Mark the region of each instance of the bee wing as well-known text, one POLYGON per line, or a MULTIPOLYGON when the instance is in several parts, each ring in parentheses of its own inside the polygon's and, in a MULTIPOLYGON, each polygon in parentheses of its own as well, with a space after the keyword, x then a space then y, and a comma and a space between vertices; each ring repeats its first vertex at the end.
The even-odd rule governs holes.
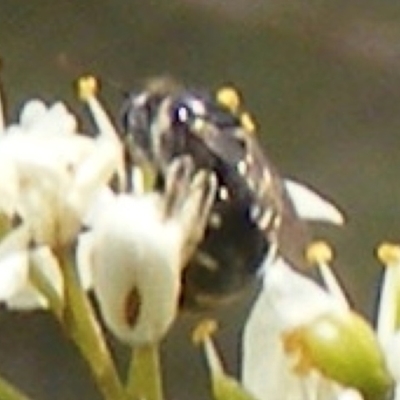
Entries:
POLYGON ((278 233, 278 250, 281 256, 293 266, 299 269, 305 270, 307 266, 307 262, 305 257, 306 249, 312 239, 312 236, 307 223, 298 216, 289 197, 285 194, 284 202, 285 204, 280 227, 278 233))
POLYGON ((268 239, 276 243, 278 253, 291 264, 296 267, 302 269, 306 267, 305 252, 306 246, 310 242, 311 238, 307 223, 300 218, 287 191, 286 187, 283 180, 274 165, 268 160, 256 139, 252 137, 246 138, 249 154, 254 159, 249 165, 249 174, 256 182, 256 202, 261 208, 264 215, 271 215, 270 222, 266 225, 265 219, 262 215, 258 218, 260 230, 265 225, 264 231, 268 239))
POLYGON ((283 181, 274 165, 266 157, 256 137, 239 128, 232 128, 229 134, 224 130, 212 127, 202 131, 202 139, 210 150, 217 156, 231 165, 235 166, 246 181, 248 186, 254 197, 254 202, 252 206, 252 215, 260 230, 264 232, 268 241, 276 244, 279 254, 295 266, 301 268, 305 266, 304 249, 311 239, 306 223, 300 219, 288 194, 283 181))

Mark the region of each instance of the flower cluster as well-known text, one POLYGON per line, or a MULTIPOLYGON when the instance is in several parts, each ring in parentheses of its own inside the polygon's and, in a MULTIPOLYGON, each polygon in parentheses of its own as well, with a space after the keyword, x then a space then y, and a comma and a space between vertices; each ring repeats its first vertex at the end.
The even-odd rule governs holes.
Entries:
POLYGON ((210 322, 200 325, 195 333, 196 340, 203 343, 212 378, 214 392, 217 398, 229 399, 227 387, 235 390, 243 399, 318 400, 357 400, 400 399, 399 328, 400 246, 392 244, 381 244, 376 254, 385 267, 383 283, 380 295, 378 316, 375 329, 351 308, 331 268, 332 251, 323 241, 311 245, 308 252, 309 261, 317 266, 323 281, 322 286, 300 274, 282 260, 278 260, 264 275, 264 285, 245 326, 243 338, 242 387, 224 372, 211 338, 214 328, 210 330, 210 322))
POLYGON ((49 107, 39 100, 30 100, 22 109, 18 123, 5 128, 1 126, 0 149, 1 198, 0 211, 2 222, 2 241, 0 247, 0 280, 2 284, 0 292, 0 299, 11 307, 23 308, 44 307, 48 306, 48 300, 31 282, 35 270, 47 281, 56 295, 62 297, 63 293, 63 282, 54 252, 55 253, 70 246, 76 241, 86 214, 91 204, 102 194, 110 177, 118 171, 122 154, 120 146, 116 138, 111 137, 106 127, 100 125, 99 135, 93 139, 78 133, 76 119, 67 109, 63 103, 57 103, 49 107))
MULTIPOLYGON (((165 189, 162 193, 142 188, 143 174, 134 167, 124 165, 123 145, 109 118, 95 95, 97 83, 91 78, 80 80, 80 95, 87 105, 98 130, 97 136, 79 132, 77 119, 61 101, 49 106, 39 100, 29 100, 22 109, 18 121, 14 124, 0 127, 0 209, 1 231, 0 254, 0 301, 10 309, 26 310, 41 308, 50 310, 70 335, 88 362, 101 391, 106 399, 125 399, 132 390, 141 393, 141 383, 127 384, 126 389, 118 375, 87 292, 93 290, 104 321, 110 330, 124 342, 137 348, 136 359, 149 360, 149 353, 139 351, 152 343, 157 343, 165 334, 177 314, 181 282, 181 270, 202 238, 216 191, 216 181, 213 175, 204 171, 196 172, 190 158, 182 157, 168 167, 165 189), (126 180, 132 175, 132 183, 126 180)), ((8 386, 0 385, 0 395, 7 397, 10 393, 8 386)), ((135 383, 140 373, 133 373, 135 383)))
MULTIPOLYGON (((179 311, 182 271, 203 237, 217 189, 214 173, 195 169, 189 157, 179 157, 169 165, 166 174, 165 189, 162 193, 143 186, 144 172, 125 164, 123 143, 96 96, 96 82, 89 78, 80 81, 80 94, 91 113, 98 132, 95 136, 80 132, 77 119, 61 101, 49 106, 39 100, 30 100, 23 106, 17 123, 0 128, 0 301, 10 309, 26 310, 40 308, 49 310, 68 333, 89 365, 100 392, 106 400, 163 399, 157 345, 164 337, 179 311), (92 289, 105 324, 116 337, 133 348, 134 353, 127 382, 123 382, 114 364, 92 304, 86 293, 92 289)), ((400 399, 398 384, 400 377, 399 295, 400 247, 385 245, 378 250, 379 259, 387 266, 381 294, 379 316, 375 330, 351 308, 330 267, 332 256, 330 248, 321 242, 309 247, 308 256, 311 264, 316 264, 323 282, 322 286, 301 274, 281 258, 266 258, 263 268, 263 286, 244 327, 241 383, 225 373, 211 339, 214 324, 209 321, 196 328, 195 339, 203 344, 211 372, 213 392, 216 399, 301 400, 371 400, 400 399)), ((344 219, 337 208, 306 186, 290 180, 283 180, 297 214, 303 219, 342 224, 344 219)), ((9 400, 21 400, 25 396, 0 378, 0 397, 9 400)))

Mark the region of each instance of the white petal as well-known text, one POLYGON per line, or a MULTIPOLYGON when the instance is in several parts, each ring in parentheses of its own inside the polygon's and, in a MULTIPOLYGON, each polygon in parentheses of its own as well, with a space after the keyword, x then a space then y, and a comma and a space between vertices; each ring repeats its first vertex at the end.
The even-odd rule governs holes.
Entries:
POLYGON ((354 389, 345 389, 341 391, 337 397, 337 400, 364 400, 362 396, 359 392, 354 389))
POLYGON ((344 223, 344 217, 340 210, 333 204, 311 189, 300 183, 286 179, 285 181, 285 185, 290 197, 299 216, 304 219, 327 222, 340 225, 344 223))
POLYGON ((29 243, 30 236, 29 231, 25 225, 20 225, 19 227, 12 230, 0 241, 0 260, 9 254, 14 253, 12 252, 18 253, 16 252, 24 251, 27 247, 29 243))
POLYGON ((3 140, 7 139, 12 135, 19 135, 24 134, 24 131, 20 125, 16 124, 11 124, 7 126, 4 133, 6 134, 4 135, 2 135, 1 138, 3 140))
POLYGON ((393 400, 400 400, 400 384, 398 383, 395 388, 395 392, 394 395, 393 400))
POLYGON ((75 116, 71 113, 68 110, 64 103, 60 102, 57 102, 50 107, 48 113, 54 127, 53 129, 55 133, 60 134, 70 134, 76 132, 77 128, 77 122, 75 116))
POLYGON ((114 198, 115 196, 111 189, 108 187, 103 187, 97 192, 92 201, 88 209, 86 214, 84 216, 83 222, 85 226, 90 227, 96 223, 103 213, 105 208, 111 205, 115 200, 114 198))
POLYGON ((265 296, 260 296, 256 302, 252 310, 244 331, 243 344, 242 377, 242 381, 246 389, 253 393, 256 398, 260 400, 268 400, 272 399, 281 400, 308 400, 303 396, 302 383, 300 378, 291 372, 289 361, 285 355, 281 338, 282 333, 279 318, 265 296))
POLYGON ((13 213, 15 206, 22 217, 29 221, 36 239, 40 242, 52 243, 57 238, 63 243, 69 241, 77 233, 80 223, 98 188, 107 182, 115 169, 113 162, 107 155, 114 152, 110 150, 101 152, 92 140, 72 135, 49 135, 32 137, 26 136, 26 141, 16 137, 7 141, 6 146, 0 147, 0 172, 8 178, 0 188, 0 192, 3 196, 0 202, 1 209, 8 215, 13 213), (3 153, 9 155, 1 159, 3 153), (13 150, 6 153, 6 149, 13 150))
POLYGON ((12 217, 15 212, 16 208, 17 201, 19 194, 19 187, 16 168, 14 164, 8 159, 1 158, 0 154, 0 174, 1 178, 0 185, 0 212, 4 214, 9 217, 12 217))
POLYGON ((7 255, 0 260, 0 301, 6 302, 15 295, 28 286, 28 265, 27 252, 22 251, 20 252, 14 252, 7 255))
POLYGON ((63 238, 76 227, 71 225, 71 216, 67 209, 63 206, 63 198, 68 188, 65 176, 43 167, 35 165, 19 165, 20 177, 23 182, 23 186, 21 190, 22 195, 17 204, 17 209, 18 213, 26 224, 29 225, 32 237, 36 242, 52 244, 59 242, 59 239, 63 238))
MULTIPOLYGON (((29 258, 27 249, 30 236, 29 229, 28 231, 24 225, 10 233, 3 239, 0 245, 0 301, 3 301, 10 309, 32 309, 47 306, 47 302, 32 285, 29 279, 29 258)), ((48 248, 40 248, 34 251, 35 260, 45 277, 53 284, 56 291, 61 295, 62 291, 62 280, 57 262, 50 252, 48 248)))
POLYGON ((182 242, 179 231, 175 226, 164 221, 160 216, 159 199, 154 195, 135 197, 120 195, 114 202, 104 209, 102 216, 94 226, 93 255, 93 272, 94 288, 103 315, 107 324, 117 337, 131 344, 156 341, 161 338, 175 317, 179 292, 180 278, 180 247, 182 242), (140 298, 137 318, 129 322, 127 317, 129 296, 136 290, 140 298))
MULTIPOLYGON (((27 258, 26 261, 26 283, 6 301, 8 308, 14 310, 31 310, 48 307, 48 301, 32 284, 29 280, 28 267, 29 269, 28 253, 25 252, 27 258)), ((62 298, 63 288, 62 279, 58 263, 48 247, 41 247, 32 251, 31 256, 36 268, 39 268, 42 274, 53 287, 57 294, 62 298)))
POLYGON ((24 130, 28 130, 34 126, 41 119, 46 115, 47 108, 44 102, 38 99, 32 99, 26 103, 20 113, 19 121, 24 130))
POLYGON ((11 297, 6 301, 7 308, 10 310, 26 311, 30 311, 47 307, 47 302, 45 298, 32 286, 25 286, 21 291, 17 292, 11 297))
POLYGON ((97 143, 92 152, 83 163, 81 162, 75 173, 67 198, 68 203, 72 206, 82 218, 87 213, 99 190, 105 186, 116 171, 118 166, 120 153, 118 147, 114 146, 110 143, 97 143))
POLYGON ((76 256, 76 261, 80 282, 82 286, 85 290, 90 290, 93 286, 93 270, 92 272, 93 264, 93 234, 91 231, 83 233, 79 234, 76 256))
POLYGON ((60 269, 61 268, 56 258, 48 246, 42 246, 32 250, 31 257, 37 268, 40 268, 42 274, 53 287, 56 293, 61 297, 63 296, 63 281, 60 269))
POLYGON ((266 269, 264 277, 264 284, 260 296, 267 298, 269 302, 269 306, 273 308, 280 317, 281 325, 284 329, 289 329, 295 326, 309 322, 321 314, 331 311, 339 311, 343 310, 343 306, 332 296, 316 283, 310 279, 297 272, 281 259, 278 259, 275 263, 266 269))
POLYGON ((331 311, 337 311, 342 308, 332 297, 314 282, 296 272, 282 260, 278 258, 277 262, 266 268, 263 287, 246 323, 243 340, 243 353, 242 376, 244 385, 260 400, 278 399, 283 400, 308 400, 310 385, 318 384, 303 379, 292 371, 290 360, 284 352, 282 340, 282 334, 292 328, 310 321, 319 315, 331 311))
POLYGON ((0 248, 0 301, 5 303, 9 308, 24 309, 30 309, 38 307, 42 305, 42 299, 34 288, 30 285, 29 278, 29 272, 28 253, 26 249, 28 236, 24 228, 22 227, 13 231, 6 236, 1 243, 0 248))
POLYGON ((60 102, 58 102, 49 107, 48 107, 40 100, 35 99, 26 103, 20 114, 20 125, 24 132, 30 136, 39 134, 40 135, 47 134, 56 135, 60 135, 72 133, 76 131, 77 125, 76 118, 69 112, 64 104, 60 102))

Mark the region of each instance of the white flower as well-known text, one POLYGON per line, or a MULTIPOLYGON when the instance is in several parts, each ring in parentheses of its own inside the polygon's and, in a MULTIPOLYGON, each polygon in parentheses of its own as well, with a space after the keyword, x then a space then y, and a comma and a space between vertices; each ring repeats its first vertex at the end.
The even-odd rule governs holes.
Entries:
MULTIPOLYGON (((400 355, 398 333, 393 331, 393 303, 381 304, 379 324, 377 336, 369 325, 352 311, 327 265, 331 256, 325 245, 319 244, 312 248, 316 253, 311 257, 318 263, 328 290, 325 290, 309 279, 299 274, 281 260, 266 270, 263 288, 249 317, 243 338, 244 354, 242 369, 243 385, 260 400, 273 398, 279 400, 303 400, 383 399, 389 398, 400 373, 398 358, 400 355), (392 327, 391 335, 388 328, 385 324, 392 327), (377 338, 380 337, 381 347, 377 338)), ((393 294, 386 291, 382 298, 394 300, 393 294)), ((400 286, 397 278, 397 284, 390 283, 391 288, 396 287, 397 293, 400 286)), ((391 277, 398 276, 398 272, 391 272, 391 277)), ((400 256, 396 264, 400 266, 400 256)))
MULTIPOLYGON (((391 350, 382 350, 374 333, 367 323, 350 310, 346 297, 328 265, 332 257, 331 250, 322 243, 317 243, 309 255, 311 261, 317 264, 326 289, 321 287, 307 277, 301 275, 281 259, 265 266, 263 287, 246 323, 243 338, 242 380, 244 387, 260 400, 273 398, 277 400, 330 400, 383 398, 389 395, 393 384, 393 380, 384 361, 385 353, 392 376, 399 366, 394 349, 393 327, 395 323, 394 312, 388 310, 387 304, 382 307, 378 335, 391 350)), ((286 180, 286 186, 298 214, 304 218, 339 223, 344 222, 341 213, 318 195, 299 184, 286 180)), ((383 297, 394 303, 394 294, 386 291, 383 297)), ((396 283, 390 285, 399 288, 399 273, 391 272, 391 276, 397 276, 396 283)))
MULTIPOLYGON (((341 385, 331 378, 326 372, 340 374, 332 364, 337 362, 336 350, 343 357, 343 348, 334 347, 342 333, 351 333, 345 338, 353 344, 360 328, 365 333, 365 324, 355 317, 344 304, 336 299, 313 282, 297 273, 280 259, 267 272, 269 276, 265 280, 265 286, 252 311, 244 333, 244 353, 242 361, 242 386, 234 379, 225 373, 217 352, 210 337, 215 326, 207 320, 198 326, 194 334, 194 340, 203 344, 210 371, 213 392, 215 399, 224 400, 239 398, 245 400, 363 400, 358 391, 341 385), (356 321, 354 329, 349 329, 354 319, 356 321), (322 369, 328 361, 331 368, 322 369)), ((365 346, 356 344, 355 353, 359 349, 370 356, 375 356, 376 352, 365 351, 365 346)))
MULTIPOLYGON (((233 378, 226 374, 210 337, 210 323, 200 324, 194 335, 195 341, 203 344, 210 372, 214 397, 220 400, 235 398, 251 400, 362 400, 360 392, 352 388, 352 383, 358 383, 357 388, 368 394, 373 393, 386 394, 390 390, 392 381, 386 370, 381 352, 372 330, 366 322, 351 311, 346 298, 329 268, 328 263, 332 257, 331 250, 322 243, 315 243, 308 257, 319 264, 319 269, 326 285, 325 289, 295 270, 279 257, 265 259, 263 269, 263 287, 252 309, 245 327, 243 337, 242 386, 233 378), (372 381, 371 387, 357 381, 357 374, 360 361, 367 382, 372 381)), ((339 210, 319 195, 306 187, 292 181, 285 181, 286 188, 298 215, 304 219, 342 224, 344 219, 339 210)))
POLYGON ((271 265, 266 271, 263 289, 251 312, 244 333, 244 348, 242 376, 244 386, 249 390, 260 400, 273 398, 277 400, 307 400, 311 388, 307 387, 317 384, 315 379, 307 380, 293 372, 295 362, 285 352, 283 339, 284 333, 309 322, 327 312, 333 312, 338 309, 338 305, 332 297, 311 281, 295 272, 280 259, 276 264, 271 265))
POLYGON ((116 169, 120 150, 113 141, 103 139, 102 134, 96 140, 78 134, 74 129, 76 125, 75 119, 60 102, 48 108, 42 103, 36 100, 26 104, 21 113, 19 124, 6 129, 0 141, 0 174, 2 178, 0 188, 2 211, 9 216, 17 214, 29 228, 35 241, 59 245, 70 241, 79 230, 80 222, 98 189, 107 182, 116 169))
POLYGON ((111 196, 100 206, 91 218, 92 233, 86 239, 85 250, 80 252, 92 267, 94 291, 99 302, 102 314, 108 326, 121 340, 130 344, 140 344, 158 341, 165 333, 176 315, 180 292, 181 271, 191 253, 202 237, 215 191, 215 179, 203 172, 198 173, 190 180, 192 165, 189 159, 179 159, 169 167, 166 193, 160 194, 153 192, 138 195, 126 194, 111 196))
POLYGON ((69 246, 74 243, 81 228, 82 223, 92 204, 105 189, 112 175, 119 172, 122 158, 121 146, 115 132, 93 94, 87 94, 86 100, 90 107, 99 130, 99 135, 93 139, 78 133, 76 118, 67 109, 63 103, 56 103, 49 107, 39 100, 31 100, 24 105, 17 123, 7 127, 0 127, 0 215, 8 220, 6 236, 0 246, 0 275, 2 282, 0 289, 0 299, 12 307, 29 308, 48 305, 46 300, 32 284, 32 263, 40 265, 41 274, 49 281, 56 293, 62 295, 62 279, 52 251, 69 246), (11 230, 15 221, 17 225, 16 230, 11 230))

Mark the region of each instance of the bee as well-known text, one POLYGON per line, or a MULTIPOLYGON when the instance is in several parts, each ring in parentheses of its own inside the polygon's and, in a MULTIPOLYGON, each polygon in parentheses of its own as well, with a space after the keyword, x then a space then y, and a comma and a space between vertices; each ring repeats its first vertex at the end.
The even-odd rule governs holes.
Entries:
POLYGON ((263 152, 252 118, 244 108, 237 92, 229 87, 221 88, 215 93, 189 89, 168 80, 153 80, 143 91, 131 93, 123 106, 122 122, 127 155, 131 163, 152 165, 156 175, 156 187, 162 190, 167 168, 176 157, 190 156, 197 170, 202 169, 212 171, 217 179, 217 189, 203 240, 183 270, 181 304, 182 309, 203 309, 228 300, 248 286, 261 270, 265 258, 273 259, 278 253, 291 262, 298 264, 305 244, 304 226, 298 217, 278 171, 263 152))

